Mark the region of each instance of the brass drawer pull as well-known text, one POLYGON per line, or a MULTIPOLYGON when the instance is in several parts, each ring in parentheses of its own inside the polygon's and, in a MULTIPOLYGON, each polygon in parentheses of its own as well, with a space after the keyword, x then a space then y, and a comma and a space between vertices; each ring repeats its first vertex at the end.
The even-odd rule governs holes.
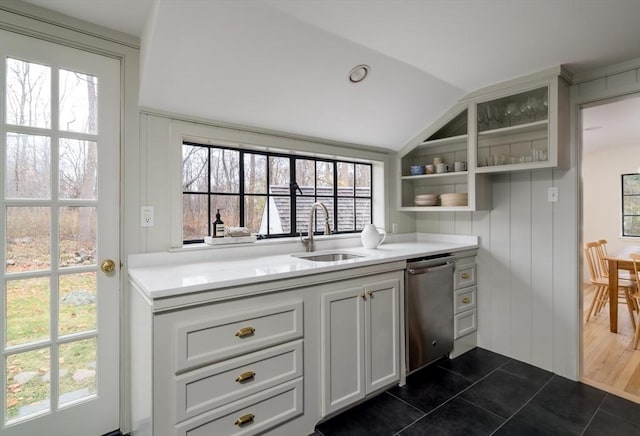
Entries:
POLYGON ((255 332, 255 328, 251 327, 244 327, 237 331, 235 335, 236 336, 240 338, 241 338, 253 335, 255 332))
POLYGON ((252 371, 248 371, 239 375, 235 380, 236 382, 241 383, 251 380, 255 377, 256 373, 252 371))
POLYGON ((371 298, 373 295, 373 291, 369 290, 368 292, 367 290, 367 296, 368 294, 371 298))
POLYGON ((252 423, 255 417, 253 414, 247 414, 240 417, 235 421, 235 425, 241 427, 250 423, 252 423))
POLYGON ((471 301, 469 297, 465 297, 462 299, 462 303, 467 304, 471 302, 469 301, 471 301))
POLYGON ((461 277, 463 279, 469 279, 470 277, 469 273, 465 273, 467 272, 463 273, 462 272, 461 277))

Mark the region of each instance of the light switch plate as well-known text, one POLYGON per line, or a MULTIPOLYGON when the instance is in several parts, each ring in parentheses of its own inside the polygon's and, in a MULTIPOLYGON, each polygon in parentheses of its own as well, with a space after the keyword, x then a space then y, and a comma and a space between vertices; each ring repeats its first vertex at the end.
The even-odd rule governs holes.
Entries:
POLYGON ((141 227, 153 227, 154 223, 154 210, 153 206, 142 206, 141 209, 141 227))
POLYGON ((548 202, 558 202, 558 188, 556 187, 552 187, 548 188, 548 202))

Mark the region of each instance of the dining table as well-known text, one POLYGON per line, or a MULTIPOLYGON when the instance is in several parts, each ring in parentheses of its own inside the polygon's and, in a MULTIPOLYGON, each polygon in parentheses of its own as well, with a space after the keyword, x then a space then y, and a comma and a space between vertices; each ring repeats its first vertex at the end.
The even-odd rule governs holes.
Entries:
POLYGON ((609 298, 610 331, 614 333, 618 331, 618 287, 619 269, 626 270, 633 272, 634 270, 633 262, 630 256, 633 253, 640 254, 640 246, 630 245, 605 255, 604 259, 608 262, 609 298))

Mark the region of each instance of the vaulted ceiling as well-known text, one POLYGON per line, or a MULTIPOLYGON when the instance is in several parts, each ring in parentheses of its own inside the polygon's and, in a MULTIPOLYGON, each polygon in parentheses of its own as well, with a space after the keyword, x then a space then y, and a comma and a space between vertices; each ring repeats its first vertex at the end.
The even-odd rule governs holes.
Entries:
POLYGON ((640 0, 454 0, 257 0, 253 1, 227 0, 29 0, 33 3, 141 38, 141 85, 139 98, 140 106, 201 118, 397 150, 467 93, 489 85, 562 64, 575 73, 640 56, 640 0), (355 85, 348 80, 349 70, 360 63, 372 68, 366 80, 355 85))

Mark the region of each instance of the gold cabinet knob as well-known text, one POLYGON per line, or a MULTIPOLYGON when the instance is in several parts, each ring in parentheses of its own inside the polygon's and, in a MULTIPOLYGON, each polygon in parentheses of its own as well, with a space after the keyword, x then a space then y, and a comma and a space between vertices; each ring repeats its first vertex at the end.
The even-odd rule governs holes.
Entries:
POLYGON ((110 273, 114 271, 115 271, 115 262, 111 259, 106 259, 102 261, 101 266, 101 270, 106 274, 110 273))
POLYGON ((241 427, 254 421, 255 415, 251 414, 247 414, 240 417, 235 421, 235 425, 241 427))
POLYGON ((465 297, 462 299, 462 303, 467 304, 471 301, 469 297, 465 297))
POLYGON ((465 272, 466 273, 462 273, 461 276, 462 279, 468 279, 470 278, 470 274, 465 272))
POLYGON ((373 291, 369 290, 368 292, 367 290, 367 295, 370 297, 374 296, 373 295, 373 291))
POLYGON ((242 328, 235 333, 235 336, 241 338, 253 335, 255 332, 255 328, 251 327, 245 327, 243 328, 242 328))
POLYGON ((239 375, 235 380, 236 382, 241 383, 251 380, 255 377, 256 373, 252 371, 248 371, 239 375))

